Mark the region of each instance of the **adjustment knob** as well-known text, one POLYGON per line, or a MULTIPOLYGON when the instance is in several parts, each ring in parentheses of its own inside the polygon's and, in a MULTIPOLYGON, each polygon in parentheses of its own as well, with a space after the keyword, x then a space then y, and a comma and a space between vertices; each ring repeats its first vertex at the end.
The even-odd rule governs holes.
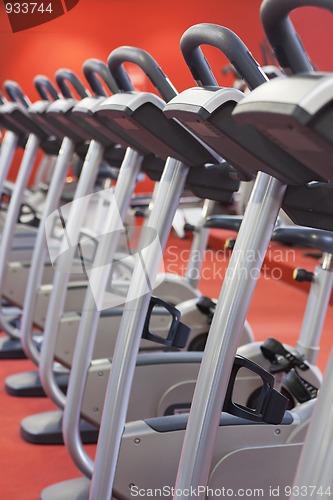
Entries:
POLYGON ((235 239, 230 238, 226 240, 224 247, 229 250, 233 250, 233 249, 235 245, 236 241, 235 239))
POLYGON ((195 232, 196 228, 193 224, 187 223, 185 223, 183 228, 185 232, 195 232))
POLYGON ((312 282, 314 278, 314 273, 313 273, 301 268, 296 268, 293 273, 293 279, 299 282, 312 282))

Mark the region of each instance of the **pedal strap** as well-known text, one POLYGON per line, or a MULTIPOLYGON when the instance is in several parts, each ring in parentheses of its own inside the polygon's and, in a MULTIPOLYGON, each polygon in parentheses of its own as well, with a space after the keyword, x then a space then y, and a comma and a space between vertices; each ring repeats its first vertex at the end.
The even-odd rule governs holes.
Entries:
POLYGON ((268 372, 263 368, 252 361, 239 355, 236 355, 230 377, 223 407, 223 411, 252 421, 260 422, 264 422, 272 424, 280 424, 284 416, 288 401, 286 397, 281 393, 274 389, 274 376, 268 372), (239 370, 245 368, 260 377, 262 384, 259 397, 255 403, 255 407, 248 407, 241 403, 237 403, 237 391, 234 391, 239 370))
POLYGON ((32 206, 27 203, 22 203, 20 207, 20 211, 19 213, 17 222, 20 223, 28 225, 34 227, 38 227, 40 222, 40 218, 37 216, 37 212, 36 211, 32 206))
POLYGON ((303 403, 316 398, 318 393, 318 388, 313 385, 299 375, 295 369, 292 369, 286 376, 284 380, 285 385, 299 403, 303 403))
POLYGON ((206 315, 208 319, 209 323, 211 323, 213 317, 215 312, 216 306, 216 302, 215 302, 208 297, 204 296, 201 296, 198 300, 196 304, 196 306, 202 314, 206 315))
POLYGON ((170 304, 159 298, 152 295, 150 301, 142 334, 143 339, 149 340, 168 347, 183 348, 187 345, 188 340, 191 329, 186 325, 180 321, 181 314, 179 310, 170 304), (156 333, 150 331, 150 324, 152 315, 157 312, 156 306, 160 311, 158 312, 168 316, 168 326, 163 335, 159 335, 156 333))
POLYGON ((271 362, 271 365, 270 369, 271 373, 285 372, 287 373, 291 370, 296 367, 303 371, 308 370, 308 366, 304 361, 304 356, 302 355, 296 356, 284 347, 282 343, 273 338, 269 338, 260 346, 263 356, 271 362), (281 361, 282 357, 287 363, 281 361))

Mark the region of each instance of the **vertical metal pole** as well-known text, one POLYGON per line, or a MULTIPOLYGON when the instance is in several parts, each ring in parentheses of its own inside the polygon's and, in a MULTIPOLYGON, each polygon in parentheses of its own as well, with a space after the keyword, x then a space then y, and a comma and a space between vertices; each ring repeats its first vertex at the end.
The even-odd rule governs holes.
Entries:
POLYGON ((300 336, 297 345, 298 350, 305 355, 307 360, 312 364, 316 363, 319 352, 319 345, 323 326, 332 290, 333 282, 333 254, 324 253, 322 266, 317 266, 314 275, 314 281, 312 282, 304 316, 300 336))
POLYGON ((18 136, 14 133, 10 131, 6 131, 5 135, 1 143, 0 156, 0 193, 2 193, 4 184, 6 178, 13 159, 14 154, 18 143, 18 136))
MULTIPOLYGON (((126 416, 131 387, 143 328, 151 296, 151 291, 147 292, 147 275, 151 279, 156 277, 161 260, 156 256, 156 249, 153 244, 144 249, 139 248, 132 278, 127 296, 129 300, 125 306, 118 334, 103 411, 98 443, 96 458, 90 493, 90 500, 102 500, 111 498, 117 462, 126 416), (145 269, 140 257, 145 249, 145 269)), ((162 252, 165 247, 172 223, 185 183, 189 168, 180 162, 169 158, 163 173, 155 202, 148 221, 147 226, 156 231, 162 252)))
MULTIPOLYGON (((55 270, 53 284, 46 319, 44 331, 44 337, 39 362, 40 366, 39 370, 41 382, 44 390, 54 403, 63 409, 66 399, 64 393, 61 391, 56 381, 53 368, 59 322, 64 310, 67 287, 69 280, 71 270, 71 266, 77 247, 76 243, 70 247, 65 236, 62 240, 59 257, 55 265, 55 270), (61 256, 65 256, 66 262, 61 256)), ((98 168, 102 160, 104 148, 100 144, 95 141, 91 141, 83 166, 73 201, 71 205, 66 228, 66 232, 72 242, 77 242, 82 225, 83 225, 89 200, 88 193, 92 193, 98 172, 98 168)))
POLYGON ((39 184, 45 182, 45 177, 46 177, 45 173, 46 171, 49 177, 49 172, 53 172, 54 168, 57 158, 57 156, 49 155, 45 154, 42 159, 39 165, 35 176, 34 183, 34 188, 38 188, 39 184))
MULTIPOLYGON (((143 226, 144 227, 148 227, 147 221, 149 220, 149 217, 154 205, 156 198, 157 194, 158 196, 160 182, 155 182, 155 183, 149 204, 147 213, 145 215, 145 220, 143 226)), ((142 230, 140 234, 139 240, 138 243, 137 248, 141 248, 145 245, 145 241, 147 236, 144 230, 142 230)))
POLYGON ((198 498, 204 499, 205 495, 201 488, 207 485, 214 446, 222 407, 235 355, 241 336, 249 305, 269 242, 285 191, 285 186, 279 181, 260 172, 257 177, 234 248, 223 284, 210 330, 199 373, 192 403, 178 471, 174 499, 185 499, 184 492, 192 487, 200 492, 198 498))
MULTIPOLYGON (((95 300, 92 290, 88 287, 82 313, 73 359, 69 383, 67 391, 67 402, 65 406, 63 418, 63 431, 64 441, 71 456, 78 467, 86 476, 91 477, 93 469, 93 462, 84 449, 81 439, 79 429, 80 414, 85 387, 87 373, 93 356, 93 352, 97 331, 98 322, 100 314, 96 307, 95 300)), ((113 260, 120 237, 117 220, 119 214, 122 221, 125 218, 135 186, 137 177, 141 168, 142 156, 131 149, 127 149, 119 174, 114 194, 114 199, 110 206, 103 232, 106 236, 99 243, 93 265, 105 271, 100 274, 101 280, 97 285, 105 290, 105 277, 108 278, 108 273, 104 268, 113 260)))
POLYGON ((33 341, 33 322, 38 293, 42 280, 47 253, 47 239, 49 235, 46 233, 45 222, 48 216, 58 207, 70 162, 74 152, 74 144, 72 140, 64 137, 59 153, 49 187, 41 220, 39 226, 34 247, 24 301, 21 328, 21 342, 25 353, 37 366, 41 355, 33 341))
POLYGON ((319 392, 314 411, 302 450, 293 486, 291 490, 290 500, 296 500, 301 494, 305 497, 317 500, 324 498, 331 498, 333 490, 333 448, 332 444, 333 438, 333 350, 332 352, 325 373, 323 383, 319 392))
POLYGON ((201 220, 197 228, 196 226, 191 248, 188 265, 186 270, 185 277, 187 281, 194 289, 198 288, 200 277, 200 273, 204 257, 205 251, 207 248, 210 231, 210 229, 203 227, 206 218, 212 214, 215 204, 214 200, 205 200, 202 212, 201 220))
MULTIPOLYGON (((4 284, 8 261, 14 236, 17 222, 25 188, 28 182, 36 157, 40 141, 38 137, 33 134, 30 134, 26 145, 25 150, 15 184, 15 188, 11 197, 7 213, 1 240, 0 253, 0 295, 1 297, 4 284)), ((0 323, 3 327, 2 321, 0 316, 0 323)), ((18 334, 16 337, 19 338, 18 334)))

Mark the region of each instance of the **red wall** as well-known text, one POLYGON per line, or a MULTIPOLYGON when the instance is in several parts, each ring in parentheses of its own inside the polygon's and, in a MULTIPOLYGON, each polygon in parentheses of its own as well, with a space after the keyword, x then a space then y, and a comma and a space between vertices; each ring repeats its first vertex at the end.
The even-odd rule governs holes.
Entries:
MULTIPOLYGON (((81 75, 81 66, 86 58, 95 57, 105 60, 113 48, 122 45, 134 45, 147 50, 153 55, 179 90, 195 84, 182 58, 179 48, 179 40, 184 31, 192 25, 201 22, 209 22, 223 25, 232 29, 243 39, 259 62, 263 62, 259 46, 263 39, 263 33, 259 20, 259 12, 260 0, 224 0, 208 2, 201 0, 169 0, 163 3, 150 0, 80 0, 77 6, 65 15, 46 24, 21 32, 12 34, 2 1, 0 8, 0 82, 8 78, 18 81, 33 100, 37 97, 32 84, 33 77, 39 73, 52 76, 59 67, 68 67, 76 71, 81 75)), ((320 69, 331 70, 333 63, 330 51, 333 40, 333 16, 327 12, 306 8, 292 16, 310 55, 320 69)), ((220 83, 227 85, 231 83, 230 77, 222 76, 220 71, 228 62, 216 49, 207 51, 208 58, 218 77, 220 83)))
MULTIPOLYGON (((18 33, 12 34, 3 6, 0 13, 0 45, 2 49, 0 71, 0 80, 7 78, 18 79, 28 92, 32 92, 31 80, 37 72, 51 75, 61 66, 67 66, 80 72, 82 62, 89 57, 97 57, 105 60, 112 49, 120 45, 136 45, 149 51, 159 62, 168 75, 180 89, 193 83, 182 59, 179 49, 179 40, 184 31, 192 25, 201 22, 210 22, 225 25, 236 31, 256 54, 262 35, 258 19, 259 0, 233 0, 213 2, 209 5, 201 0, 170 0, 164 4, 151 0, 80 0, 79 4, 67 14, 44 25, 18 33)), ((215 57, 219 62, 220 67, 226 64, 218 53, 215 57)))

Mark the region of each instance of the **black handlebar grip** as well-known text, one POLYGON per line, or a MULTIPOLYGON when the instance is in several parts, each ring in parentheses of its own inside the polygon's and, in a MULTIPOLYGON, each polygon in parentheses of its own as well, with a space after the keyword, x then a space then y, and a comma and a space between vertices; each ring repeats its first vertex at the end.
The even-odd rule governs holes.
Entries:
POLYGON ((115 80, 111 74, 106 64, 101 61, 97 59, 91 58, 84 62, 83 67, 83 72, 92 90, 96 95, 101 96, 105 96, 107 95, 98 77, 100 77, 109 89, 113 94, 119 92, 119 89, 115 80))
POLYGON ((143 70, 159 93, 163 99, 167 102, 177 95, 177 91, 151 55, 145 51, 135 47, 123 46, 112 51, 108 58, 108 65, 111 73, 115 79, 120 90, 125 91, 130 91, 134 89, 131 81, 122 64, 125 62, 130 62, 135 64, 143 70))
POLYGON ((74 98, 73 94, 68 85, 69 82, 81 98, 89 97, 89 94, 77 76, 70 70, 62 68, 56 72, 55 77, 57 83, 64 97, 69 98, 74 98))
POLYGON ((288 16, 290 12, 300 7, 310 6, 323 8, 333 12, 333 0, 264 0, 261 6, 260 11, 261 20, 267 37, 275 53, 277 60, 287 73, 296 73, 313 71, 313 67, 293 26, 288 16))
POLYGON ((218 25, 206 23, 202 23, 190 27, 183 35, 180 42, 180 46, 185 60, 194 78, 199 85, 207 86, 208 85, 217 85, 216 80, 208 63, 202 52, 200 45, 205 44, 213 46, 219 49, 229 60, 246 83, 251 90, 268 80, 267 78, 259 65, 255 60, 249 50, 239 37, 229 29, 218 25))
POLYGON ((6 80, 4 83, 4 87, 11 101, 14 102, 20 103, 24 106, 22 107, 28 108, 31 103, 29 99, 23 91, 17 82, 10 80, 6 80))
POLYGON ((306 247, 315 248, 331 254, 333 253, 333 236, 332 232, 308 227, 292 226, 283 227, 275 229, 272 236, 272 240, 291 245, 296 245, 306 247))
POLYGON ((0 91, 0 105, 4 104, 4 98, 2 94, 1 93, 0 91))
POLYGON ((49 101, 55 101, 59 99, 59 95, 57 90, 53 84, 46 76, 42 75, 37 75, 34 79, 34 84, 37 91, 42 99, 42 100, 49 101))

